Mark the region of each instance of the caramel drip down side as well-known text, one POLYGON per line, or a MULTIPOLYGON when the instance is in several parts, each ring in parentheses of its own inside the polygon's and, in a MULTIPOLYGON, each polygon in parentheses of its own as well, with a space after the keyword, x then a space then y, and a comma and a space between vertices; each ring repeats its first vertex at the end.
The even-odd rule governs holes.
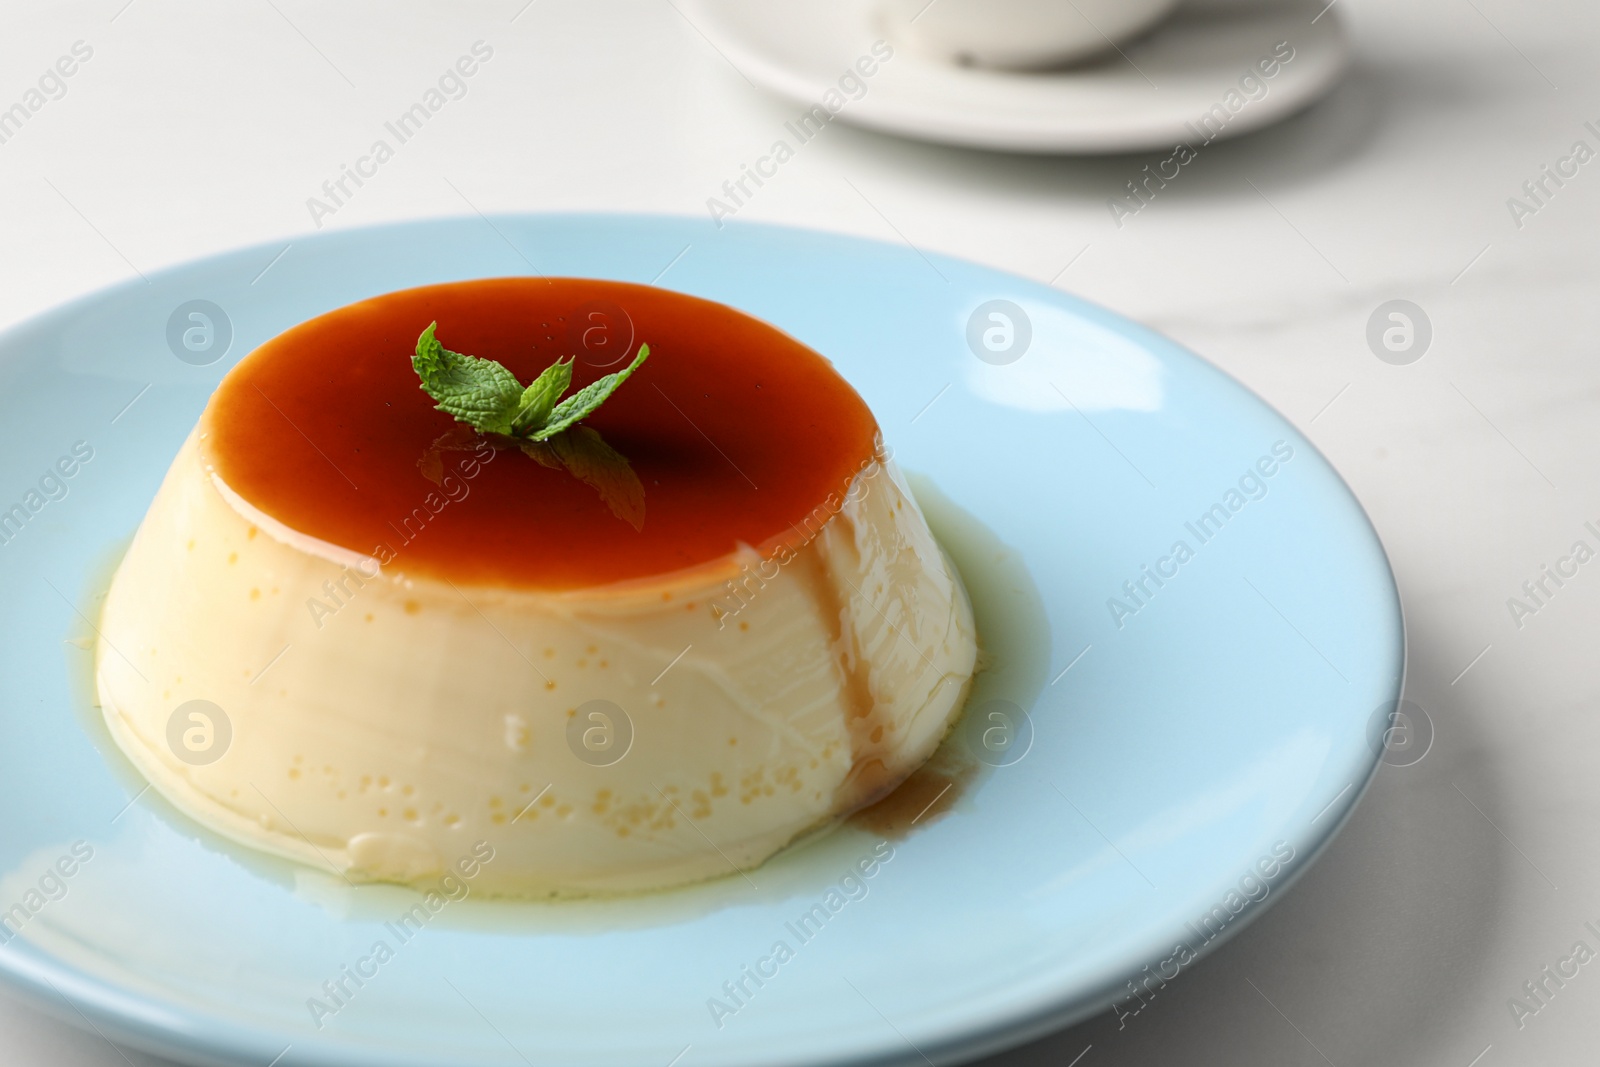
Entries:
POLYGON ((832 519, 827 529, 799 552, 799 573, 820 614, 827 622, 832 658, 839 675, 841 698, 851 745, 851 766, 835 793, 834 812, 846 815, 881 798, 899 784, 882 758, 887 749, 890 724, 885 721, 871 687, 871 667, 863 653, 848 600, 856 591, 842 589, 823 546, 855 552, 853 538, 837 529, 842 524, 848 527, 849 521, 841 512, 832 519))

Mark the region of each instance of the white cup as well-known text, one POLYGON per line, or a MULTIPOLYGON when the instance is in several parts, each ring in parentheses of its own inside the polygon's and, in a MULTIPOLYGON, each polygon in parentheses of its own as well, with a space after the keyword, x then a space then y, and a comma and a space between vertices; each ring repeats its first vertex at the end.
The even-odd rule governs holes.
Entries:
POLYGON ((889 0, 883 0, 881 11, 890 37, 916 51, 950 62, 999 68, 1032 69, 1064 65, 1107 51, 1142 32, 1170 13, 1180 0, 889 0))

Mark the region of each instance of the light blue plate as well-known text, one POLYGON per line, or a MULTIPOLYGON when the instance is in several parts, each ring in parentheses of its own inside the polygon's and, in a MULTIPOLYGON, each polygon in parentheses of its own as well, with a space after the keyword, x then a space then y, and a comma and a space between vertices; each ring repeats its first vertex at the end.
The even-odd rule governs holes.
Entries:
POLYGON ((437 1064, 710 1065, 920 1063, 992 1051, 1097 1011, 1137 1007, 1132 982, 1181 981, 1191 954, 1215 945, 1280 896, 1346 818, 1379 762, 1373 739, 1401 688, 1405 642, 1397 594, 1380 541, 1339 475, 1286 421, 1225 375, 1156 334, 1043 285, 906 248, 796 230, 646 217, 525 216, 426 222, 321 236, 229 254, 112 289, 40 317, 0 337, 0 510, 23 506, 0 550, 0 903, 21 933, 0 926, 0 973, 40 1006, 133 1044, 201 1064, 437 1064), (788 853, 753 875, 654 898, 567 906, 459 903, 403 945, 384 924, 414 903, 399 889, 344 890, 322 875, 244 858, 164 806, 114 754, 89 709, 85 613, 220 376, 252 347, 301 320, 366 296, 431 282, 529 272, 653 282, 728 303, 782 327, 830 357, 872 406, 900 460, 1014 551, 1009 562, 983 546, 983 532, 941 519, 979 596, 997 669, 982 696, 1024 705, 1011 750, 944 815, 924 822, 836 913, 827 889, 879 839, 853 828, 788 853), (386 939, 395 954, 318 1029, 307 1001, 386 939), (168 346, 168 319, 190 300, 212 301, 231 323, 231 345, 194 333, 184 361, 168 346), (996 299, 1020 307, 1032 334, 1020 359, 1002 320, 972 313, 996 299), (803 943, 789 925, 820 902, 828 922, 803 943), (80 441, 94 456, 58 480, 48 474, 80 441), (1020 562, 1040 605, 1008 572, 1020 562))

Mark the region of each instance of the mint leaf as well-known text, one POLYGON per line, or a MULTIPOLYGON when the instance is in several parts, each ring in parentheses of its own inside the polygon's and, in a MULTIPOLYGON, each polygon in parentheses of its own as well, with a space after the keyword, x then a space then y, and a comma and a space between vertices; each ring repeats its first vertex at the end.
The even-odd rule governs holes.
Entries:
POLYGON ((536 430, 544 426, 557 402, 570 386, 573 360, 569 358, 566 362, 558 361, 546 369, 522 394, 519 409, 513 417, 513 424, 518 432, 536 430))
POLYGON ((515 375, 501 363, 446 350, 435 336, 437 323, 433 323, 420 335, 411 364, 421 380, 421 388, 437 402, 436 407, 483 434, 497 435, 530 442, 543 442, 563 432, 594 412, 649 356, 649 347, 643 344, 634 362, 625 370, 605 376, 563 401, 557 402, 570 386, 574 359, 558 360, 546 369, 525 389, 515 375))
POLYGON ((465 355, 445 349, 435 336, 436 326, 434 322, 419 337, 412 364, 421 381, 421 388, 437 402, 436 407, 483 433, 511 434, 513 428, 513 418, 520 406, 524 389, 513 373, 498 362, 465 355))
POLYGON ((582 389, 556 406, 550 414, 549 421, 530 435, 532 439, 538 441, 545 440, 569 428, 591 414, 621 386, 648 358, 650 352, 648 344, 641 346, 639 353, 631 365, 623 370, 601 378, 582 389))

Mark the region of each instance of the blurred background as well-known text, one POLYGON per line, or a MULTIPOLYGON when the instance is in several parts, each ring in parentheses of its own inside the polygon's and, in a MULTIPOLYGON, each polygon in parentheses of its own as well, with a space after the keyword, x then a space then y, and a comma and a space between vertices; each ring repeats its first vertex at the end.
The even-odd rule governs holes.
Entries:
MULTIPOLYGON (((1570 0, 1282 0, 1306 19, 1337 20, 1351 39, 1351 68, 1326 97, 1272 127, 1209 146, 1132 215, 1111 206, 1173 150, 1085 156, 1010 154, 934 144, 832 122, 739 207, 736 216, 857 234, 975 260, 1069 290, 1153 326, 1227 370, 1283 412, 1325 452, 1365 504, 1392 557, 1408 617, 1410 698, 1433 728, 1433 746, 1418 763, 1385 767, 1349 826, 1291 895, 1133 1018, 1100 1018, 993 1060, 997 1064, 1433 1065, 1459 1067, 1593 1062, 1600 1033, 1600 972, 1586 966, 1531 1016, 1511 1011, 1524 988, 1600 924, 1600 850, 1596 846, 1600 577, 1581 572, 1532 617, 1516 618, 1508 602, 1600 518, 1597 327, 1600 113, 1600 8, 1570 0), (1400 349, 1372 341, 1396 300, 1421 340, 1400 349)), ((317 4, 302 0, 102 0, 0 7, 0 110, 18 102, 65 55, 75 67, 22 122, 0 123, 0 327, 106 285, 221 250, 398 219, 524 211, 646 211, 703 217, 800 109, 750 83, 687 0, 530 0, 317 4), (479 41, 491 54, 431 121, 330 212, 312 206, 399 114, 479 41)), ((0 1064, 90 1065, 159 1062, 0 999, 0 1064)))

